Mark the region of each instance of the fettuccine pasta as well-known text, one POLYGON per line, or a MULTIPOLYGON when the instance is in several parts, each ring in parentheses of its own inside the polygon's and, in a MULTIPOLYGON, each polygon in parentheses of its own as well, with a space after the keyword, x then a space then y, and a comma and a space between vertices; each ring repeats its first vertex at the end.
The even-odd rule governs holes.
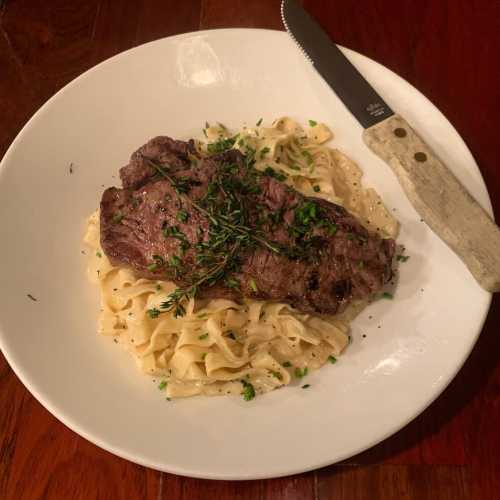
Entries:
MULTIPOLYGON (((246 399, 288 384, 294 379, 299 379, 340 355, 349 342, 349 323, 364 306, 361 302, 352 304, 341 314, 329 317, 301 313, 287 304, 249 300, 239 303, 223 299, 207 300, 191 299, 186 306, 186 315, 176 318, 170 311, 152 319, 146 312, 159 306, 176 287, 174 283, 135 278, 132 270, 112 266, 100 246, 99 213, 95 212, 89 218, 84 240, 90 251, 88 274, 90 280, 99 286, 101 294, 101 307, 98 323, 98 333, 112 337, 130 351, 142 371, 161 380, 160 387, 169 399, 197 395, 243 394, 246 399)), ((323 145, 333 137, 327 126, 314 123, 306 130, 290 118, 281 118, 268 127, 243 128, 239 133, 235 147, 251 147, 256 150, 256 168, 260 170, 273 169, 273 174, 306 196, 315 196, 342 205, 371 230, 379 232, 383 237, 396 237, 399 223, 387 211, 376 191, 361 187, 361 170, 341 152, 323 145)), ((204 129, 208 143, 233 136, 222 124, 204 129)), ((201 141, 197 144, 201 153, 205 152, 207 145, 201 141)))

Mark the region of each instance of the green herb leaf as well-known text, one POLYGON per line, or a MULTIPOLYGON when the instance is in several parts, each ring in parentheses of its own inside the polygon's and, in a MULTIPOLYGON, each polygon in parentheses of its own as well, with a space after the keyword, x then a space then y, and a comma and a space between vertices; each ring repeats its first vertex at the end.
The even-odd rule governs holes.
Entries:
POLYGON ((308 373, 308 368, 306 367, 302 369, 298 367, 296 368, 295 369, 294 374, 296 378, 301 378, 305 377, 308 373))
POLYGON ((205 333, 201 335, 197 338, 200 340, 204 340, 207 339, 209 335, 208 333, 205 333))
POLYGON ((167 387, 168 383, 167 381, 163 381, 158 385, 158 389, 162 391, 167 387))
POLYGON ((392 294, 388 292, 385 292, 382 294, 382 298, 387 299, 393 299, 393 294, 392 294))
POLYGON ((311 127, 315 127, 317 124, 317 122, 313 120, 308 120, 309 126, 311 127))
POLYGON ((100 251, 96 251, 96 255, 98 258, 102 258, 102 253, 100 251))
POLYGON ((112 222, 115 224, 117 224, 121 222, 124 216, 122 213, 118 212, 113 215, 112 222))
POLYGON ((320 193, 321 188, 320 190, 320 186, 316 185, 314 187, 313 185, 313 190, 318 193, 319 191, 320 193))
POLYGON ((253 292, 258 293, 259 289, 258 291, 257 285, 254 279, 252 277, 249 281, 250 288, 251 288, 253 292))
POLYGON ((260 152, 260 158, 262 159, 270 152, 270 148, 266 146, 267 147, 262 148, 260 152))
POLYGON ((181 222, 184 223, 188 221, 189 215, 187 211, 185 210, 179 210, 176 215, 176 219, 181 222))
POLYGON ((244 401, 249 401, 255 398, 255 390, 252 384, 244 380, 240 380, 243 385, 243 389, 242 393, 244 401))
POLYGON ((410 257, 410 256, 401 255, 397 255, 396 259, 398 260, 396 261, 404 262, 402 263, 407 262, 410 257))
POLYGON ((328 360, 331 364, 335 364, 337 361, 337 359, 332 355, 331 354, 328 358, 328 360))
POLYGON ((156 308, 151 308, 153 309, 148 309, 147 312, 150 318, 153 319, 157 318, 160 314, 161 312, 160 310, 156 308))

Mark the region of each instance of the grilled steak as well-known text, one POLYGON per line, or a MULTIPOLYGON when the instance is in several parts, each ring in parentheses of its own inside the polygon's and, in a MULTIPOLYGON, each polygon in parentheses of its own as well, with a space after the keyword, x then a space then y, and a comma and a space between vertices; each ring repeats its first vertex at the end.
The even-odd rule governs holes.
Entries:
POLYGON ((394 240, 381 238, 370 232, 342 207, 321 199, 305 197, 278 180, 272 170, 260 173, 253 166, 252 151, 245 155, 234 149, 201 158, 192 142, 175 141, 167 137, 158 137, 151 140, 132 155, 130 163, 120 170, 123 189, 111 187, 104 192, 101 203, 101 245, 113 265, 129 266, 138 277, 173 280, 188 295, 199 297, 223 297, 237 300, 243 297, 287 302, 303 312, 333 314, 342 310, 351 299, 362 299, 378 291, 391 278, 391 264, 395 246, 394 240))

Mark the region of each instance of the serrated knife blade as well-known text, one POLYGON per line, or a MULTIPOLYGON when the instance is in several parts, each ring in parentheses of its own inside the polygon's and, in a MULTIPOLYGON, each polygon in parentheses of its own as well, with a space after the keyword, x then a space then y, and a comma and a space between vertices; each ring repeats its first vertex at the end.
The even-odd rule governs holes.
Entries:
POLYGON ((500 291, 500 230, 486 212, 469 193, 452 172, 401 116, 397 115, 371 86, 311 16, 294 0, 283 0, 281 6, 282 20, 288 32, 323 78, 364 128, 363 139, 366 145, 392 168, 412 205, 434 232, 459 256, 482 287, 491 292, 500 291))
POLYGON ((313 65, 363 127, 367 128, 386 119, 395 113, 391 109, 331 40, 328 36, 302 7, 294 1, 284 0, 281 7, 282 20, 286 29, 313 65))

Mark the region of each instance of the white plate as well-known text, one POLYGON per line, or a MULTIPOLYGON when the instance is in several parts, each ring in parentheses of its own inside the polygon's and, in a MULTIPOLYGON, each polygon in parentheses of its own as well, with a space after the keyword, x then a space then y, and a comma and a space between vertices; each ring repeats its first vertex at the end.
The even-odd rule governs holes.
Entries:
MULTIPOLYGON (((2 349, 12 368, 37 399, 67 426, 99 446, 135 462, 172 473, 214 479, 248 479, 286 475, 324 466, 362 451, 395 432, 420 413, 444 389, 462 365, 480 332, 491 298, 475 282, 460 260, 430 231, 410 205, 390 170, 363 145, 360 126, 305 60, 284 32, 232 29, 193 33, 152 42, 116 56, 77 78, 41 108, 19 134, 2 161, 0 175, 0 277, 0 337, 2 349), (401 266, 401 278, 394 301, 378 301, 353 324, 354 341, 336 365, 327 366, 308 377, 311 388, 290 387, 259 397, 250 403, 236 398, 199 397, 167 402, 149 378, 139 374, 131 358, 107 338, 96 335, 98 290, 85 281, 85 258, 80 252, 85 218, 97 207, 104 186, 116 184, 118 168, 126 163, 131 152, 154 135, 167 134, 181 139, 200 135, 204 121, 218 121, 235 128, 263 117, 265 123, 285 113, 304 122, 310 118, 330 124, 335 134, 334 144, 358 161, 365 173, 365 183, 375 187, 402 223, 401 238, 412 258, 401 266), (38 299, 36 303, 27 297, 28 292, 38 299)), ((489 198, 478 169, 467 147, 445 117, 422 94, 384 67, 350 50, 344 51, 393 108, 408 119, 452 169, 484 207, 491 213, 489 198)))

